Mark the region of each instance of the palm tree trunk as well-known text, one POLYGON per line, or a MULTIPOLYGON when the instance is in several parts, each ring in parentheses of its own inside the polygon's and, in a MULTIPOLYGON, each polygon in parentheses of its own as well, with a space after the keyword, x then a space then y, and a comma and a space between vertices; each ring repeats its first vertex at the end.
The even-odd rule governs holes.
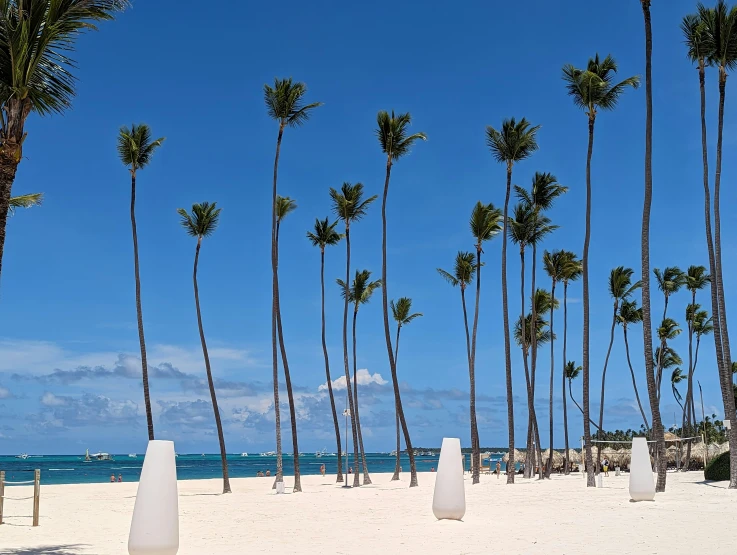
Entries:
MULTIPOLYGON (((396 437, 396 457, 395 470, 391 480, 394 481, 399 480, 399 476, 401 469, 401 461, 400 459, 401 453, 400 430, 399 413, 397 409, 396 400, 395 402, 396 437)), ((397 329, 395 352, 395 365, 397 362, 401 325, 398 324, 397 329)))
MULTIPOLYGON (((352 431, 355 469, 353 487, 360 487, 360 480, 358 470, 358 452, 359 446, 357 432, 357 423, 354 417, 355 413, 355 406, 351 386, 350 371, 348 355, 347 330, 348 320, 348 306, 349 302, 348 295, 348 291, 345 291, 344 300, 343 335, 344 364, 346 380, 346 386, 352 431)), ((345 286, 349 288, 350 260, 350 231, 349 222, 346 220, 346 273, 345 286)))
POLYGON ((277 456, 274 489, 277 482, 283 482, 283 464, 281 432, 279 390, 278 373, 277 318, 278 310, 277 297, 278 293, 277 270, 276 229, 277 220, 276 211, 278 164, 281 144, 284 128, 283 122, 280 126, 277 141, 274 167, 271 214, 271 250, 272 272, 272 324, 271 328, 272 342, 272 374, 274 394, 275 427, 276 431, 276 450, 277 456))
POLYGON ((217 402, 215 389, 203 327, 200 307, 197 277, 198 261, 201 245, 202 238, 200 236, 197 242, 193 274, 194 293, 199 331, 205 364, 212 405, 213 407, 219 443, 221 458, 223 478, 223 494, 231 492, 228 469, 225 443, 219 408, 217 402))
MULTIPOLYGON (((9 210, 12 186, 15 179, 18 165, 22 157, 22 147, 25 136, 24 125, 32 107, 32 101, 28 98, 22 98, 11 97, 4 103, 5 119, 5 124, 0 131, 0 143, 2 147, 0 151, 0 276, 2 271, 2 263, 6 233, 7 218, 9 210)), ((147 377, 144 381, 144 391, 147 402, 147 419, 150 415, 150 401, 148 401, 147 382, 147 377)), ((149 439, 153 439, 153 429, 152 420, 149 420, 149 439)))
POLYGON ((279 225, 277 222, 275 240, 276 238, 276 252, 277 270, 276 293, 277 321, 277 325, 279 344, 282 363, 284 369, 290 414, 290 420, 293 450, 294 482, 293 493, 302 491, 301 486, 298 442, 296 420, 296 413, 288 361, 284 342, 280 306, 280 299, 278 279, 278 259, 279 225))
POLYGON ((510 334, 507 283, 507 249, 508 239, 507 235, 508 217, 508 209, 511 191, 512 171, 512 162, 507 162, 507 170, 506 191, 503 218, 503 234, 501 272, 504 334, 506 388, 508 419, 508 461, 507 484, 513 484, 515 473, 514 446, 514 421, 512 375, 510 334))
MULTIPOLYGON (((568 379, 569 390, 569 394, 571 399, 579 410, 583 416, 584 413, 583 409, 580 405, 575 399, 572 393, 572 381, 568 379)), ((590 425, 594 426, 598 431, 599 429, 597 425, 593 420, 589 420, 590 425)))
MULTIPOLYGON (((532 302, 531 311, 533 330, 531 334, 531 386, 532 402, 534 407, 536 377, 537 355, 537 337, 536 326, 537 316, 535 303, 534 301, 536 289, 536 244, 532 244, 532 263, 531 282, 532 302)), ((537 446, 535 451, 535 455, 539 464, 539 478, 543 479, 543 468, 541 450, 536 413, 534 413, 534 419, 533 424, 536 435, 537 446)), ((552 452, 552 444, 550 447, 552 452)))
POLYGON ((712 276, 712 288, 716 286, 723 355, 720 370, 720 381, 726 418, 730 419, 732 429, 728 431, 730 447, 730 489, 737 489, 737 418, 731 368, 731 358, 722 270, 721 243, 720 193, 722 145, 724 114, 725 92, 727 75, 725 69, 720 67, 719 92, 719 107, 714 200, 714 247, 716 276, 712 276))
POLYGON ((645 363, 649 397, 652 414, 652 429, 654 438, 656 442, 657 477, 656 492, 664 492, 666 484, 666 474, 667 462, 665 454, 664 431, 660 411, 652 360, 652 329, 650 299, 650 252, 649 247, 650 219, 652 200, 652 32, 650 12, 650 0, 641 0, 645 27, 646 80, 646 126, 645 149, 645 184, 642 229, 642 292, 643 324, 644 332, 643 336, 645 363))
MULTIPOLYGON (((605 402, 605 385, 608 363, 613 345, 614 339, 617 312, 618 308, 618 300, 615 300, 613 316, 610 333, 610 341, 605 360, 602 376, 602 383, 600 403, 600 410, 598 426, 598 430, 603 430, 604 400, 605 402)), ((597 468, 600 464, 601 458, 601 443, 597 443, 597 468)))
POLYGON ((141 302, 141 295, 138 248, 137 229, 135 215, 136 185, 136 176, 135 171, 131 171, 131 217, 134 257, 135 289, 138 331, 141 356, 142 370, 142 379, 149 441, 154 440, 154 431, 149 388, 147 360, 141 302))
MULTIPOLYGON (((356 353, 357 349, 356 334, 356 325, 358 310, 358 305, 356 305, 353 316, 352 338, 353 346, 353 374, 354 380, 353 384, 354 392, 354 402, 356 426, 357 430, 360 450, 361 461, 363 469, 364 479, 364 485, 372 483, 368 471, 362 437, 360 422, 357 383, 357 357, 356 353)), ((358 474, 358 468, 356 468, 356 474, 358 474)))
MULTIPOLYGON (((521 308, 523 348, 522 346, 524 367, 527 391, 528 413, 528 423, 527 444, 524 474, 524 478, 530 478, 534 472, 534 463, 535 455, 533 454, 534 448, 532 444, 535 432, 535 416, 534 399, 532 393, 532 386, 528 360, 529 352, 528 352, 526 323, 525 316, 525 282, 524 275, 525 265, 524 248, 520 248, 521 266, 521 308)), ((531 322, 530 336, 536 334, 535 322, 531 322)))
MULTIPOLYGON (((476 414, 475 371, 476 343, 478 323, 481 280, 481 249, 479 245, 477 248, 477 270, 475 307, 472 337, 470 362, 469 366, 470 390, 470 412, 472 455, 472 484, 479 484, 480 449, 476 414)), ((465 312, 465 300, 464 302, 464 314, 465 312)))
POLYGON ((321 332, 322 346, 324 355, 327 384, 337 443, 337 475, 336 482, 343 482, 342 465, 342 455, 341 442, 338 418, 335 403, 329 365, 329 359, 326 342, 325 294, 324 275, 325 258, 324 247, 321 250, 321 332))
POLYGON ((643 418, 645 427, 649 432, 650 427, 641 402, 640 399, 637 387, 636 379, 630 357, 629 347, 628 342, 627 329, 626 324, 623 328, 623 332, 624 340, 626 351, 626 356, 631 375, 634 390, 639 409, 643 418))
MULTIPOLYGON (((563 415, 564 419, 565 462, 564 472, 567 476, 570 472, 569 440, 568 435, 567 412, 567 406, 565 386, 566 382, 565 369, 566 364, 567 330, 567 291, 568 283, 567 279, 564 283, 564 328, 563 341, 562 384, 563 415)), ((552 330, 552 316, 551 318, 551 332, 552 330)), ((552 448, 552 441, 551 443, 551 450, 552 448)))
MULTIPOLYGON (((463 282, 460 286, 464 323, 467 347, 467 358, 469 369, 469 379, 472 373, 472 357, 471 342, 469 330, 467 311, 465 296, 465 285, 463 282)), ((470 434, 472 451, 471 462, 471 466, 472 474, 475 464, 473 459, 474 447, 475 443, 474 434, 475 406, 475 394, 474 396, 473 404, 469 403, 470 417, 470 434)))
POLYGON ((549 478, 552 470, 553 458, 554 433, 553 429, 554 425, 553 408, 554 371, 554 329, 553 325, 554 321, 554 311, 553 307, 555 303, 555 289, 556 281, 553 279, 551 289, 550 326, 551 333, 550 350, 550 364, 551 368, 550 373, 549 400, 549 445, 550 451, 546 471, 546 477, 549 478))
POLYGON ((405 443, 409 459, 411 476, 410 483, 410 487, 418 486, 416 466, 409 433, 403 410, 399 388, 395 361, 391 342, 388 313, 387 272, 386 253, 387 249, 386 208, 392 163, 390 155, 386 164, 386 173, 382 204, 382 301, 385 338, 391 371, 395 397, 395 402, 398 412, 405 439, 405 443))
MULTIPOLYGON (((691 414, 690 407, 693 402, 693 345, 694 323, 695 309, 696 291, 692 290, 692 306, 694 309, 691 317, 688 321, 688 354, 689 358, 688 369, 686 398, 682 416, 682 431, 688 437, 692 437, 691 426, 691 414)), ((685 465, 683 470, 686 471, 690 468, 691 439, 687 440, 687 447, 685 465)))

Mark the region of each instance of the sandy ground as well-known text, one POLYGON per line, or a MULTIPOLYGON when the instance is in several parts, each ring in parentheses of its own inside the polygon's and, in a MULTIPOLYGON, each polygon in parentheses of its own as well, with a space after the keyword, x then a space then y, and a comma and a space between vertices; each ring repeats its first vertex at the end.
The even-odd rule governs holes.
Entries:
MULTIPOLYGON (((668 473, 668 490, 649 503, 631 503, 628 498, 628 475, 606 478, 603 489, 587 489, 581 475, 555 476, 549 481, 522 480, 510 487, 492 475, 482 475, 481 484, 474 486, 466 474, 466 514, 462 522, 435 520, 431 510, 435 474, 422 473, 419 488, 408 489, 408 474, 399 482, 390 482, 390 474, 373 474, 374 485, 344 491, 328 477, 303 476, 303 494, 274 495, 269 478, 233 479, 233 495, 219 495, 219 480, 180 481, 180 555, 263 553, 354 553, 535 554, 558 555, 604 553, 631 554, 691 553, 730 554, 735 552, 737 490, 727 490, 727 483, 704 483, 700 471, 686 474, 668 473)), ((127 553, 127 538, 137 483, 107 484, 42 486, 40 527, 32 528, 30 517, 13 516, 31 513, 31 501, 5 501, 6 524, 0 525, 0 554, 106 555, 127 553)), ((21 489, 14 488, 11 495, 20 497, 21 489)))

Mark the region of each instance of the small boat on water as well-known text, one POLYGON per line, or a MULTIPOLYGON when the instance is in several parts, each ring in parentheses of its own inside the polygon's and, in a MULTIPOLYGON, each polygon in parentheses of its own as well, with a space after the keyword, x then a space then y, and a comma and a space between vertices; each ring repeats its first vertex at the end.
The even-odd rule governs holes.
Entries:
POLYGON ((29 456, 29 455, 25 453, 21 453, 21 454, 16 456, 16 458, 22 459, 24 460, 28 458, 29 456))
POLYGON ((248 457, 248 453, 246 452, 244 452, 239 456, 244 457, 248 457))
POLYGON ((113 461, 114 459, 112 455, 108 453, 101 452, 92 454, 90 454, 88 448, 85 455, 84 462, 101 461, 113 461))
POLYGON ((127 455, 129 456, 127 457, 132 458, 137 458, 137 454, 133 453, 127 455))
POLYGON ((260 456, 264 457, 271 456, 275 456, 276 453, 273 451, 268 451, 270 452, 260 453, 260 456))

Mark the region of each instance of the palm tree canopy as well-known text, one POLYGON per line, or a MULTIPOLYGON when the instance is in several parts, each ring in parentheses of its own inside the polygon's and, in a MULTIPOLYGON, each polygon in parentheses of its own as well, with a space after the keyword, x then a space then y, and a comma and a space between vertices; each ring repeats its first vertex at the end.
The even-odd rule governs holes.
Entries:
POLYGON ((626 328, 628 325, 640 323, 642 320, 642 308, 637 308, 637 300, 630 300, 624 299, 621 304, 617 316, 617 323, 626 328))
POLYGON ((706 31, 706 23, 696 14, 689 14, 682 19, 681 28, 684 38, 684 42, 687 47, 687 55, 690 61, 697 62, 704 59, 709 55, 711 46, 708 42, 708 37, 706 31))
POLYGON ((685 277, 685 287, 690 291, 695 294, 697 290, 700 290, 704 288, 712 281, 704 266, 691 265, 687 270, 685 277))
POLYGON ((698 16, 703 24, 702 37, 709 62, 723 70, 730 70, 737 67, 737 7, 729 8, 724 0, 717 0, 716 7, 708 8, 699 2, 697 6, 698 16))
POLYGON ((609 282, 608 286, 610 295, 616 300, 623 300, 629 298, 632 293, 641 287, 641 281, 638 281, 633 284, 631 282, 631 278, 633 274, 633 269, 620 266, 611 270, 609 278, 609 282))
POLYGON ((568 191, 568 188, 559 184, 556 177, 549 173, 536 172, 532 180, 531 190, 529 191, 515 185, 515 193, 518 199, 529 204, 537 211, 544 211, 550 209, 557 198, 568 191))
POLYGON ((32 194, 22 195, 15 197, 11 197, 9 201, 9 211, 12 215, 19 208, 28 208, 41 205, 43 201, 43 193, 34 193, 32 194))
POLYGON ((702 336, 711 334, 714 330, 712 317, 709 317, 707 311, 698 311, 694 316, 693 330, 699 339, 702 336))
POLYGON ((281 223, 286 216, 290 213, 296 210, 297 206, 296 201, 288 197, 282 197, 277 194, 276 201, 275 211, 277 219, 277 223, 281 223))
POLYGON ((543 264, 546 272, 553 282, 563 281, 568 273, 569 254, 573 254, 562 250, 556 250, 552 252, 545 250, 543 256, 543 264))
POLYGON ((512 219, 510 217, 508 230, 509 236, 513 243, 518 245, 522 248, 528 245, 533 245, 538 243, 547 235, 560 226, 552 225, 551 220, 546 216, 537 212, 531 205, 525 202, 521 202, 514 207, 512 219))
POLYGON ((216 207, 216 203, 204 202, 200 204, 193 204, 191 214, 187 212, 183 207, 176 210, 180 217, 180 223, 189 235, 195 237, 202 238, 210 236, 218 226, 221 209, 216 207))
POLYGON ((339 192, 331 187, 329 193, 331 198, 333 210, 340 220, 344 221, 348 226, 351 221, 358 221, 366 215, 368 206, 378 198, 377 194, 364 200, 363 197, 363 185, 360 183, 353 184, 344 182, 339 192))
POLYGON ((655 275, 659 290, 663 292, 667 296, 677 292, 682 287, 687 284, 687 277, 682 270, 675 266, 673 267, 667 267, 662 271, 656 267, 653 271, 655 275))
POLYGON ((599 109, 610 110, 615 108, 619 99, 627 87, 637 88, 639 84, 639 76, 630 77, 618 83, 614 83, 614 76, 617 71, 617 63, 610 54, 602 61, 597 53, 594 58, 589 59, 586 70, 576 68, 569 63, 563 67, 563 78, 569 95, 577 107, 584 109, 589 116, 593 117, 599 109))
POLYGON ((323 251, 326 246, 332 246, 338 244, 344 235, 337 232, 335 228, 340 220, 337 220, 331 224, 327 216, 324 220, 316 219, 314 226, 314 231, 309 231, 305 234, 313 246, 319 246, 323 251))
MULTIPOLYGON (((77 36, 87 30, 97 30, 95 22, 113 19, 114 15, 129 6, 128 0, 6 0, 0 0, 0 102, 4 106, 12 98, 20 100, 29 99, 33 110, 42 115, 61 112, 70 107, 75 91, 75 76, 70 72, 76 63, 65 54, 71 52, 77 36)), ((6 123, 4 116, 1 121, 4 128, 6 123)))
POLYGON ((348 301, 355 304, 355 309, 357 312, 359 305, 368 303, 375 290, 381 287, 381 280, 370 281, 371 272, 367 270, 357 270, 353 281, 350 287, 341 279, 337 279, 336 281, 342 290, 341 294, 344 299, 347 293, 348 301))
MULTIPOLYGON (((532 301, 534 302, 536 314, 536 323, 537 345, 543 345, 555 338, 548 327, 549 323, 544 317, 550 310, 559 308, 559 301, 556 299, 554 303, 551 293, 543 289, 538 288, 532 301)), ((517 320, 513 334, 516 342, 519 346, 524 347, 531 344, 532 336, 531 332, 532 328, 532 313, 528 313, 523 319, 521 315, 517 320), (524 323, 525 335, 523 344, 523 323, 524 319, 524 323)))
POLYGON ((532 155, 538 148, 536 135, 541 126, 533 126, 523 117, 518 123, 514 118, 503 120, 501 130, 497 130, 490 126, 486 127, 487 144, 496 161, 511 164, 525 159, 532 155))
POLYGON ((306 84, 299 82, 293 82, 292 77, 284 79, 275 78, 273 88, 267 84, 264 85, 264 100, 270 117, 280 122, 280 125, 293 127, 300 126, 308 120, 313 110, 323 104, 320 102, 305 104, 304 97, 307 91, 306 84))
POLYGON ((654 354, 654 366, 657 366, 658 359, 660 359, 662 369, 668 369, 680 365, 683 363, 682 359, 674 349, 668 346, 662 351, 662 358, 661 355, 661 348, 657 347, 654 354))
POLYGON ((685 379, 686 379, 686 377, 683 373, 681 368, 680 367, 676 367, 672 372, 671 377, 671 383, 674 385, 679 383, 685 379))
POLYGON ((383 152, 389 156, 392 160, 397 160, 408 153, 415 142, 419 140, 426 140, 426 135, 421 132, 410 135, 408 133, 408 129, 411 123, 411 115, 407 113, 395 115, 393 110, 390 115, 387 111, 379 111, 377 117, 377 127, 376 134, 383 152))
POLYGON ((661 341, 666 341, 671 340, 680 335, 681 331, 679 325, 676 321, 671 318, 665 318, 658 329, 658 336, 661 341))
POLYGON ((416 313, 410 314, 411 310, 412 300, 406 296, 398 299, 396 303, 393 299, 390 301, 390 305, 393 316, 399 327, 411 323, 416 318, 424 315, 421 313, 416 313))
POLYGON ((492 203, 485 205, 482 202, 478 201, 473 208, 471 217, 469 223, 472 234, 476 241, 477 249, 481 249, 482 242, 491 239, 502 231, 503 214, 501 210, 494 207, 492 203))
POLYGON ((564 373, 566 378, 570 380, 576 379, 580 374, 582 370, 582 366, 576 365, 575 361, 568 361, 564 368, 564 373))
POLYGON ((563 251, 566 259, 564 270, 565 270, 563 278, 564 283, 566 284, 570 281, 576 281, 581 277, 583 270, 582 261, 577 259, 577 255, 575 253, 568 251, 563 251))
POLYGON ((476 258, 474 253, 470 252, 459 251, 456 256, 453 273, 448 272, 440 268, 436 268, 439 274, 454 287, 460 285, 462 289, 465 289, 466 285, 472 282, 477 269, 476 264, 476 258))
POLYGON ((162 137, 152 141, 150 127, 145 124, 133 125, 129 128, 125 126, 120 128, 117 146, 119 156, 124 165, 130 168, 132 172, 145 167, 149 164, 154 153, 162 144, 166 138, 162 137))

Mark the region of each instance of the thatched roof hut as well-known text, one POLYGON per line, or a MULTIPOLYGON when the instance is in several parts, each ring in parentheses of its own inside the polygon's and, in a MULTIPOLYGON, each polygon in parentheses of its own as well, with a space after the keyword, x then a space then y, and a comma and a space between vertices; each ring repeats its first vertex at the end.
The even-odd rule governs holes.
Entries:
MULTIPOLYGON (((520 462, 524 461, 525 455, 524 453, 517 449, 515 449, 514 452, 514 458, 515 462, 520 462)), ((506 464, 509 460, 509 453, 507 453, 503 456, 502 461, 506 464)))

